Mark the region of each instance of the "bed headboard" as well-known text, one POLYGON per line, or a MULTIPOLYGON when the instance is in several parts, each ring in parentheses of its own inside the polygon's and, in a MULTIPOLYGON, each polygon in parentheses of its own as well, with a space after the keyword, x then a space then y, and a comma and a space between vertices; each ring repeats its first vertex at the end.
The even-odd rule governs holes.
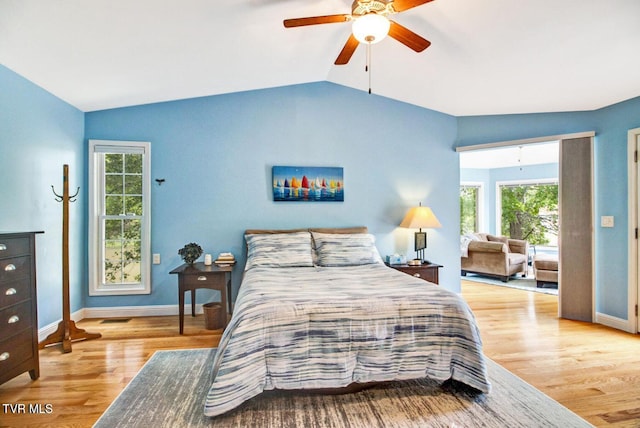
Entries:
POLYGON ((341 234, 364 233, 368 233, 368 230, 366 226, 358 226, 354 227, 334 228, 309 228, 287 229, 282 230, 280 229, 247 229, 244 234, 271 234, 292 233, 308 231, 311 232, 326 233, 341 234))

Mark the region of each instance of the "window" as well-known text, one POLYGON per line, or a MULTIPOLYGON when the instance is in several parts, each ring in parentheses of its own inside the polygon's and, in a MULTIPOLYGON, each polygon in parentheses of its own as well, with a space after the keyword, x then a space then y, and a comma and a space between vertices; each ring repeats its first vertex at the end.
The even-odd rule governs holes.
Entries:
POLYGON ((499 230, 502 235, 518 239, 524 239, 533 245, 540 245, 557 246, 558 226, 558 183, 556 179, 546 182, 523 182, 497 183, 498 196, 497 200, 498 210, 499 230))
POLYGON ((481 223, 482 188, 482 184, 462 184, 460 187, 460 231, 461 235, 480 231, 481 223))
POLYGON ((107 295, 150 294, 150 143, 89 140, 89 255, 90 295, 107 295))

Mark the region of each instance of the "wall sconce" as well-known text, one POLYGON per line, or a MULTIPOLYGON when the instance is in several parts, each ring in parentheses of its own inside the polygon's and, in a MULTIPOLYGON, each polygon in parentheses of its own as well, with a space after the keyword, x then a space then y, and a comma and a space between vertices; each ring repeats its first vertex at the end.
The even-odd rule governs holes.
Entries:
POLYGON ((427 246, 427 236, 426 232, 422 232, 422 228, 438 228, 442 227, 432 210, 428 207, 423 207, 420 202, 419 207, 413 207, 408 211, 400 225, 400 227, 413 229, 418 228, 419 232, 415 232, 414 243, 414 248, 416 252, 416 258, 408 263, 412 265, 418 265, 425 263, 424 256, 424 251, 427 246))

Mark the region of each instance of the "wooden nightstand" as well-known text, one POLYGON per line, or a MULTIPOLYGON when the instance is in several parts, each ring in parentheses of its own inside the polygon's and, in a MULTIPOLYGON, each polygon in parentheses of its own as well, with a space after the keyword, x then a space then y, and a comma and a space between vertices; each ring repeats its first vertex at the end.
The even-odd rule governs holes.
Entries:
POLYGON ((214 264, 206 266, 201 261, 192 265, 184 264, 170 272, 170 274, 177 274, 179 281, 179 332, 183 335, 184 323, 184 293, 191 290, 191 298, 192 316, 195 316, 195 295, 196 289, 201 288, 216 290, 220 292, 221 298, 221 302, 223 309, 220 314, 222 325, 226 327, 228 319, 227 314, 231 314, 231 304, 230 300, 231 292, 231 273, 234 266, 218 266, 214 264))
POLYGON ((405 273, 432 283, 439 284, 439 268, 444 266, 432 263, 426 263, 419 266, 411 266, 406 264, 398 265, 391 265, 387 264, 387 266, 405 273))

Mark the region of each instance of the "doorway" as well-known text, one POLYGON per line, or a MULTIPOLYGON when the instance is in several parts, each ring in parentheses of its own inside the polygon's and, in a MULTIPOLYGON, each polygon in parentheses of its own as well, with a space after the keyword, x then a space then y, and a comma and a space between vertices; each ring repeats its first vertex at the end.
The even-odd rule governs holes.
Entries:
POLYGON ((629 245, 628 249, 629 271, 628 276, 629 280, 628 289, 628 324, 625 330, 631 333, 636 333, 640 332, 640 318, 638 318, 638 309, 640 294, 640 240, 638 240, 640 223, 640 165, 638 161, 638 154, 640 151, 640 128, 636 128, 628 131, 628 197, 629 205, 628 209, 629 245))
MULTIPOLYGON (((560 317, 593 322, 595 303, 594 299, 593 250, 593 170, 592 165, 594 132, 582 133, 485 144, 456 148, 457 152, 461 153, 461 168, 465 165, 462 160, 466 154, 490 149, 505 148, 522 152, 523 148, 530 149, 537 145, 548 144, 553 141, 559 142, 554 152, 559 166, 557 179, 559 183, 559 218, 560 230, 566 229, 565 237, 559 236, 559 264, 558 287, 559 302, 558 309, 560 317), (579 279, 572 275, 580 274, 579 279)), ((517 160, 519 168, 526 169, 527 156, 520 156, 517 160)), ((491 220, 482 226, 499 234, 495 223, 491 220)), ((495 199, 489 203, 489 212, 495 205, 495 199)), ((496 219, 496 214, 492 213, 485 218, 496 219)), ((465 179, 461 169, 461 184, 465 179)))

